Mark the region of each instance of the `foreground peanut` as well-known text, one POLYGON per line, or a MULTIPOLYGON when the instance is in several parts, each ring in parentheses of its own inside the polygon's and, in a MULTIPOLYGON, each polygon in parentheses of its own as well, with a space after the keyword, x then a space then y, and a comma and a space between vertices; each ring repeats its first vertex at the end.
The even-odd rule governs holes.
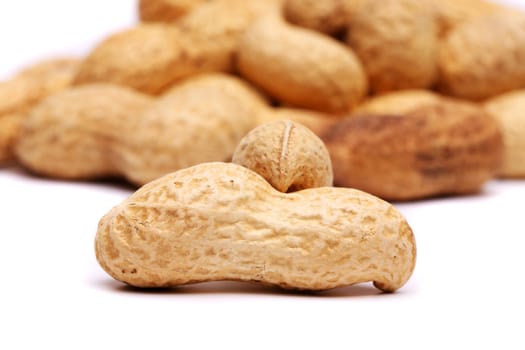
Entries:
POLYGON ((205 163, 164 176, 146 185, 103 217, 99 224, 95 245, 97 259, 103 269, 115 279, 137 287, 164 287, 215 280, 233 280, 257 282, 295 289, 321 290, 370 281, 381 290, 391 292, 403 286, 412 274, 416 257, 416 247, 411 229, 399 212, 391 205, 375 197, 357 190, 329 187, 310 189, 287 194, 276 191, 265 180, 250 170, 235 164, 219 163, 205 163))
POLYGON ((241 75, 284 104, 326 112, 339 113, 347 112, 363 98, 367 90, 367 82, 361 65, 351 50, 333 39, 316 32, 287 24, 277 16, 266 16, 249 28, 241 39, 239 46, 238 65, 241 75))
POLYGON ((332 167, 329 154, 324 144, 314 133, 304 126, 289 120, 283 120, 261 125, 254 129, 242 139, 233 154, 232 162, 243 166, 257 173, 267 180, 275 188, 281 192, 291 192, 314 187, 332 186, 333 178, 332 167))
POLYGON ((13 148, 19 134, 20 128, 28 110, 42 99, 69 86, 78 66, 78 61, 74 59, 63 58, 40 62, 25 69, 20 72, 12 79, 8 81, 0 83, 0 163, 14 160, 13 148))
POLYGON ((111 176, 122 176, 136 184, 143 184, 169 172, 205 161, 228 161, 240 139, 257 124, 255 107, 265 102, 243 82, 235 78, 222 75, 202 75, 189 80, 175 87, 156 101, 148 96, 120 86, 108 84, 91 84, 71 89, 55 95, 44 101, 33 110, 25 121, 16 150, 18 158, 23 165, 36 173, 52 177, 75 179, 87 179, 111 176))
POLYGON ((504 153, 503 166, 499 175, 503 177, 520 178, 525 177, 525 90, 516 90, 493 98, 485 102, 485 108, 489 114, 497 120, 503 132, 504 148, 504 153))
POLYGON ((483 184, 495 176, 500 169, 503 152, 502 136, 498 125, 482 108, 472 104, 447 100, 421 107, 402 116, 390 115, 368 115, 354 116, 334 125, 322 138, 326 145, 332 158, 335 185, 358 188, 388 200, 411 200, 440 195, 466 194, 479 192, 483 184))

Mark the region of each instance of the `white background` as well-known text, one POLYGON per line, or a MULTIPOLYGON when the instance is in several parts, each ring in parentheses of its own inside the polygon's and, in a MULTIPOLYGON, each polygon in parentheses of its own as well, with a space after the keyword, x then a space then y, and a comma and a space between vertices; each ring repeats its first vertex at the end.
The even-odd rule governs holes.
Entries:
MULTIPOLYGON (((95 259, 93 245, 98 219, 112 207, 132 193, 130 188, 118 183, 70 183, 33 177, 15 167, 0 170, 0 349, 78 348, 82 349, 133 348, 154 349, 159 348, 309 348, 332 349, 394 348, 411 349, 435 348, 472 349, 479 348, 524 349, 525 304, 524 300, 525 234, 524 215, 525 181, 492 181, 479 196, 431 200, 399 205, 414 230, 418 245, 418 262, 413 276, 406 286, 394 294, 380 294, 369 283, 318 294, 296 294, 248 284, 224 282, 188 286, 162 292, 132 290, 113 280, 100 269, 95 259)), ((96 1, 18 0, 0 2, 0 78, 6 78, 20 68, 38 59, 59 54, 82 54, 107 34, 135 22, 135 3, 131 0, 96 1)))

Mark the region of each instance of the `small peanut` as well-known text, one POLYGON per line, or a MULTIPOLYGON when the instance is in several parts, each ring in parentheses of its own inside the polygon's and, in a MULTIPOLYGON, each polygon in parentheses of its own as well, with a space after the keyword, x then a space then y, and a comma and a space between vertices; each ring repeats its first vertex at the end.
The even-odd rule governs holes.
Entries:
POLYGON ((304 125, 318 136, 322 135, 325 130, 341 119, 342 116, 338 115, 329 114, 303 109, 280 107, 275 107, 265 108, 263 107, 258 115, 258 125, 260 125, 279 120, 291 120, 294 122, 304 125))
POLYGON ((243 166, 259 174, 280 192, 291 192, 314 187, 332 186, 333 178, 332 167, 329 154, 323 142, 311 131, 306 127, 288 120, 283 120, 261 125, 251 131, 242 139, 233 154, 232 162, 243 166))
POLYGON ((368 115, 354 116, 334 125, 322 138, 330 153, 334 170, 334 181, 336 186, 354 187, 368 192, 388 200, 412 200, 441 195, 462 194, 478 192, 484 183, 493 177, 499 171, 503 152, 502 136, 498 124, 479 106, 463 102, 443 100, 438 103, 420 107, 402 116, 390 115, 368 115))
POLYGON ((492 14, 498 11, 504 10, 504 7, 497 3, 481 0, 427 0, 434 8, 437 14, 438 18, 440 36, 444 37, 460 25, 471 20, 492 14))
POLYGON ((351 112, 355 114, 366 114, 401 115, 405 114, 417 108, 427 105, 436 103, 440 101, 441 97, 440 95, 429 90, 417 89, 412 90, 400 90, 387 93, 370 98, 359 105, 351 112))
POLYGON ((0 83, 0 163, 11 161, 14 157, 13 152, 13 148, 19 133, 21 125, 29 109, 45 97, 64 89, 70 85, 79 63, 76 59, 60 58, 58 59, 46 60, 26 68, 20 72, 12 79, 8 81, 0 83))
POLYGON ((426 1, 412 0, 365 0, 355 11, 350 20, 347 41, 360 59, 367 74, 372 92, 381 93, 394 90, 431 87, 437 75, 437 54, 438 44, 437 23, 435 15, 431 8, 426 1))
POLYGON ((144 93, 157 94, 161 92, 175 81, 192 74, 194 70, 191 64, 186 61, 186 55, 183 47, 185 42, 180 32, 176 27, 165 24, 153 24, 149 23, 139 25, 133 28, 111 35, 94 48, 82 63, 75 78, 75 85, 100 82, 107 82, 130 87, 144 93))
POLYGON ((350 6, 362 0, 325 0, 321 1, 311 0, 285 0, 283 7, 283 12, 286 19, 293 24, 325 33, 329 35, 333 35, 341 33, 345 31, 348 24, 350 6))
POLYGON ((135 27, 113 35, 101 42, 85 59, 75 80, 77 84, 100 82, 108 82, 126 86, 147 94, 160 94, 174 83, 193 75, 208 72, 231 72, 234 68, 233 59, 238 46, 239 37, 255 18, 263 13, 276 12, 279 0, 218 0, 202 3, 175 23, 142 23, 135 27))
POLYGON ((483 16, 477 19, 467 22, 451 32, 443 41, 439 51, 440 89, 446 93, 455 96, 475 100, 486 99, 511 90, 525 87, 525 67, 522 63, 525 58, 525 13, 503 11, 489 16, 483 16))
POLYGON ((525 172, 525 90, 516 90, 493 98, 485 102, 485 108, 489 114, 497 120, 503 132, 504 152, 503 166, 499 175, 503 177, 524 178, 525 172))
POLYGON ((351 50, 333 39, 316 32, 287 24, 277 16, 266 16, 249 27, 241 39, 238 56, 238 68, 244 77, 261 88, 271 96, 287 105, 333 113, 343 113, 348 111, 363 98, 367 90, 367 81, 360 63, 351 50))
POLYGON ((111 176, 123 176, 133 183, 140 185, 169 172, 205 161, 228 161, 240 139, 256 125, 257 103, 264 103, 245 83, 236 78, 218 74, 198 76, 179 85, 157 100, 128 88, 109 84, 91 84, 64 91, 45 100, 33 110, 25 121, 16 148, 17 157, 23 165, 35 172, 46 176, 73 179, 86 179, 111 176))
POLYGON ((416 247, 411 229, 400 213, 391 205, 375 197, 357 190, 328 187, 309 189, 288 194, 278 192, 258 175, 250 170, 232 163, 204 163, 172 173, 147 184, 122 203, 114 208, 100 220, 95 243, 96 257, 102 268, 115 279, 137 287, 166 287, 199 282, 219 280, 233 280, 257 282, 295 289, 322 290, 374 280, 375 286, 384 291, 392 292, 404 285, 412 274, 416 257, 416 247))
POLYGON ((204 0, 139 0, 138 5, 139 18, 143 21, 167 22, 171 22, 185 15, 201 4, 207 2, 204 0))

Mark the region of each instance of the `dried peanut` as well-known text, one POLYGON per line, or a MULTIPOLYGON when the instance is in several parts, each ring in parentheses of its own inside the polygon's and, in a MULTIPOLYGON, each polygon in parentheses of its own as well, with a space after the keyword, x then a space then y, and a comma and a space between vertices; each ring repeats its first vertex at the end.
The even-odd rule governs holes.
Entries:
POLYGON ((395 91, 372 97, 356 107, 352 112, 358 114, 377 114, 398 115, 402 115, 422 106, 436 103, 440 101, 441 96, 438 94, 428 90, 415 90, 403 90, 395 91))
POLYGON ((518 90, 501 95, 486 101, 485 106, 487 112, 497 120, 503 132, 504 150, 503 166, 499 175, 503 177, 525 177, 525 90, 518 90))
POLYGON ((444 39, 439 51, 440 89, 446 93, 459 97, 476 100, 484 99, 515 89, 525 87, 525 67, 522 63, 525 59, 525 14, 511 13, 507 11, 498 13, 467 22, 453 31, 444 39))
POLYGON ((154 101, 149 97, 124 87, 107 84, 91 84, 62 91, 44 100, 31 111, 23 122, 20 136, 16 146, 16 154, 19 162, 27 168, 39 174, 56 178, 85 179, 119 175, 125 165, 118 149, 121 137, 141 131, 136 129, 136 123, 142 113, 154 101))
POLYGON ((242 137, 257 125, 257 114, 264 102, 250 86, 239 79, 218 73, 193 77, 172 89, 143 114, 138 126, 139 132, 124 140, 124 147, 127 161, 126 176, 134 183, 143 184, 167 173, 203 162, 214 161, 229 161, 242 137))
POLYGON ((184 46, 184 41, 180 32, 176 27, 165 24, 141 24, 134 28, 117 33, 104 40, 96 47, 92 51, 82 63, 75 79, 75 84, 82 84, 100 82, 107 82, 127 86, 142 92, 150 94, 158 94, 176 80, 192 74, 194 70, 191 64, 187 62, 184 46))
POLYGON ((141 185, 166 173, 202 162, 229 160, 240 139, 256 125, 256 103, 264 103, 245 83, 236 78, 218 74, 195 77, 172 89, 164 96, 155 101, 151 97, 120 86, 108 84, 94 84, 82 86, 54 95, 37 106, 25 120, 20 138, 16 148, 18 158, 23 165, 37 173, 52 177, 75 179, 87 179, 110 176, 123 176, 133 183, 141 185))
POLYGON ((450 32, 462 24, 468 21, 495 13, 504 9, 501 5, 491 2, 480 0, 428 0, 437 13, 440 32, 440 36, 445 37, 450 32))
POLYGON ((26 68, 20 72, 12 79, 8 81, 0 83, 0 163, 13 160, 13 147, 18 135, 21 124, 26 115, 26 111, 42 99, 69 86, 78 66, 78 61, 74 59, 61 58, 57 59, 47 60, 26 68))
POLYGON ((139 14, 139 18, 143 21, 171 22, 185 15, 190 12, 199 5, 206 2, 206 0, 139 0, 138 6, 139 14))
POLYGON ((289 120, 283 120, 261 125, 251 131, 242 139, 233 154, 232 162, 243 166, 259 174, 277 190, 283 192, 291 192, 314 187, 332 186, 333 178, 332 167, 329 154, 324 144, 314 133, 304 126, 289 120))
POLYGON ((246 29, 260 16, 270 13, 277 13, 280 5, 280 0, 214 0, 198 7, 188 15, 181 19, 177 24, 186 39, 186 49, 190 61, 195 63, 200 71, 215 71, 230 72, 234 70, 234 58, 237 51, 240 38, 246 29))
POLYGON ((432 85, 436 77, 437 69, 437 62, 436 58, 438 45, 437 23, 434 11, 425 1, 413 0, 386 0, 382 1, 366 0, 355 11, 349 24, 347 43, 353 48, 360 59, 368 76, 371 90, 376 93, 380 93, 393 90, 404 89, 424 88, 432 85))
POLYGON ((411 229, 400 213, 391 205, 375 197, 357 190, 328 187, 309 189, 287 194, 276 191, 260 176, 248 169, 232 163, 204 163, 172 173, 145 185, 125 201, 114 208, 100 220, 95 246, 97 260, 104 270, 115 279, 137 287, 164 287, 215 280, 233 280, 257 282, 295 289, 320 290, 370 281, 379 289, 391 292, 403 286, 412 274, 416 257, 416 247, 411 229))
POLYGON ((126 86, 148 94, 160 94, 175 82, 196 74, 206 72, 228 72, 233 70, 233 57, 238 45, 239 36, 249 26, 256 16, 267 11, 276 12, 278 0, 254 0, 250 1, 232 0, 218 0, 201 4, 188 14, 175 23, 143 23, 131 29, 112 35, 95 47, 82 64, 75 81, 79 84, 98 82, 108 82, 126 86))
POLYGON ((421 107, 403 116, 379 115, 365 115, 349 118, 337 124, 322 137, 331 155, 334 172, 334 181, 336 186, 354 187, 389 200, 411 200, 440 195, 463 194, 478 192, 484 183, 493 177, 499 171, 503 150, 502 137, 498 124, 477 105, 461 102, 444 100, 438 103, 421 107))
POLYGON ((340 33, 344 31, 348 24, 349 11, 348 7, 352 4, 362 0, 326 0, 322 1, 310 0, 285 0, 283 8, 283 12, 286 20, 296 25, 315 30, 331 35, 340 33))
POLYGON ((267 16, 257 22, 247 30, 240 42, 238 58, 238 68, 243 76, 280 101, 290 105, 332 113, 346 112, 358 103, 366 93, 367 87, 366 78, 359 62, 351 50, 333 39, 313 31, 289 25, 276 16, 267 16))
POLYGON ((299 123, 307 127, 318 136, 322 135, 325 130, 341 119, 341 115, 335 115, 317 112, 312 110, 288 108, 284 107, 274 107, 272 108, 262 108, 260 113, 258 115, 258 125, 260 125, 279 120, 291 120, 297 123, 299 123))

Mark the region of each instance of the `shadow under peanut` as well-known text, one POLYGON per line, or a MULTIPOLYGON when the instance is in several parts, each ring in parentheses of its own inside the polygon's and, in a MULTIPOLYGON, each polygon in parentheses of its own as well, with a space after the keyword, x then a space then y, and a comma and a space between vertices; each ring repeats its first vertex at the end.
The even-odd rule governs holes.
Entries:
POLYGON ((167 288, 139 288, 127 285, 117 281, 108 279, 94 282, 96 287, 108 291, 119 293, 142 295, 225 295, 229 294, 258 295, 264 296, 269 295, 280 297, 300 297, 323 298, 346 297, 380 297, 384 295, 392 295, 392 293, 384 293, 373 286, 372 283, 364 283, 322 291, 308 291, 283 289, 278 287, 248 282, 228 281, 204 282, 167 288))

